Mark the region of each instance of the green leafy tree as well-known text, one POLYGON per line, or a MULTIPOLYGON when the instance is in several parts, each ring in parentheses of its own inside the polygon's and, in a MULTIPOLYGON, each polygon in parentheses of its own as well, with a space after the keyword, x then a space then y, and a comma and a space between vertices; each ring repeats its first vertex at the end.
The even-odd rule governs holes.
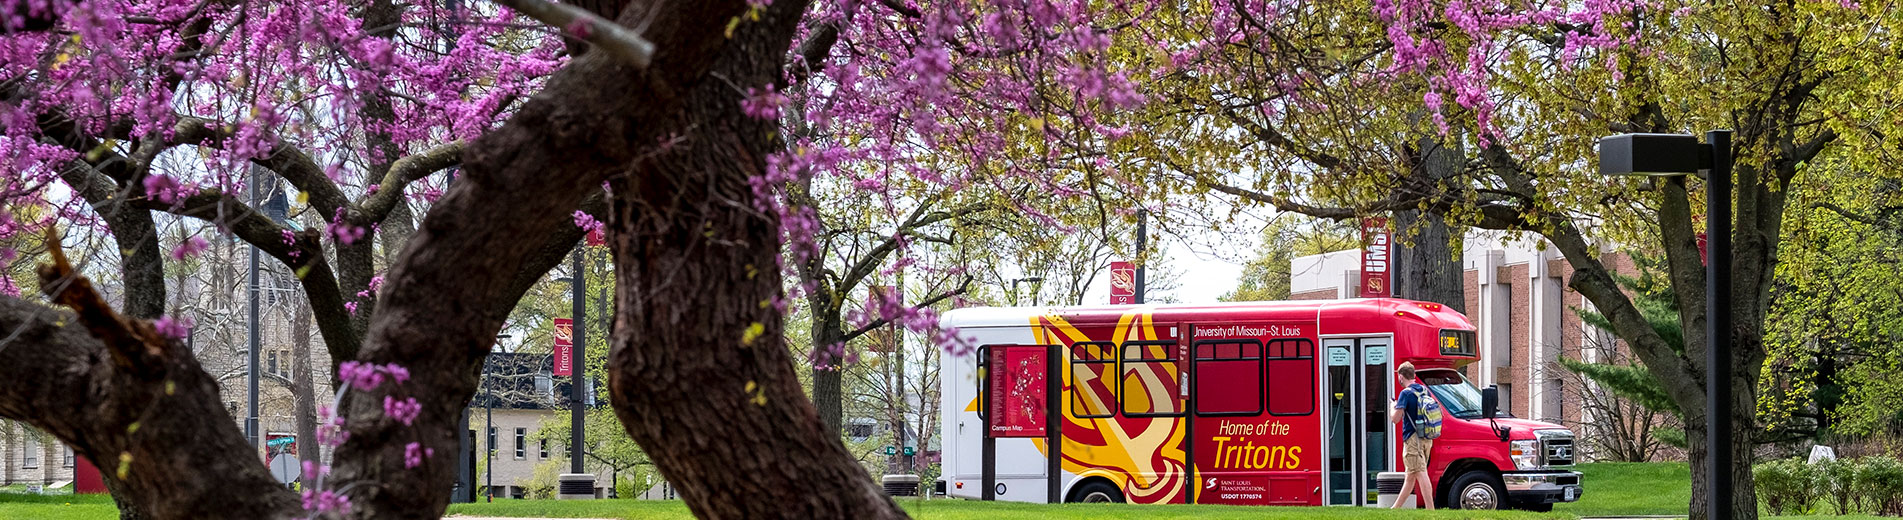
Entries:
POLYGON ((1307 219, 1295 214, 1283 214, 1276 217, 1261 233, 1260 254, 1245 264, 1236 289, 1219 297, 1223 301, 1274 301, 1287 299, 1290 295, 1291 264, 1292 258, 1358 247, 1358 238, 1353 227, 1341 222, 1307 219))

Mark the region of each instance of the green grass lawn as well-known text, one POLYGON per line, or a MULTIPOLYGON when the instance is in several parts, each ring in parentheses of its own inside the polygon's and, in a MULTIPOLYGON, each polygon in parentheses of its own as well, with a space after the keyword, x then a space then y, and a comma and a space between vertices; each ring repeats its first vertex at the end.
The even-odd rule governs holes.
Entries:
POLYGON ((62 494, 37 495, 24 493, 24 486, 17 489, 10 488, 0 491, 0 519, 9 520, 106 520, 118 518, 118 511, 111 498, 105 495, 84 495, 62 494))
MULTIPOLYGON (((1689 471, 1683 463, 1597 463, 1580 465, 1586 492, 1580 502, 1556 505, 1554 513, 1447 511, 1430 514, 1420 511, 1395 511, 1349 508, 1238 507, 1229 506, 1043 505, 946 500, 907 499, 899 501, 916 519, 1053 520, 1137 517, 1160 519, 1387 519, 1436 518, 1457 519, 1566 519, 1589 516, 1686 515, 1689 498, 1689 471)), ((679 501, 600 500, 596 501, 502 500, 492 503, 452 505, 448 514, 511 517, 665 519, 693 518, 679 501)), ((29 519, 64 520, 112 520, 117 512, 109 496, 25 495, 22 489, 0 489, 0 520, 29 519)), ((1780 517, 1876 520, 1866 516, 1780 517)))
POLYGON ((1575 469, 1582 473, 1583 494, 1578 502, 1557 504, 1554 512, 1564 512, 1580 516, 1687 515, 1690 493, 1690 476, 1688 466, 1683 463, 1590 463, 1578 465, 1575 469))
MULTIPOLYGON (((935 500, 900 500, 912 517, 921 519, 1046 520, 1120 518, 1135 517, 1159 519, 1237 519, 1294 520, 1312 518, 1357 520, 1364 519, 1491 519, 1510 520, 1571 519, 1571 515, 1510 512, 1441 511, 1431 515, 1426 512, 1339 508, 1271 508, 1226 506, 1140 505, 1040 505, 939 499, 935 500)), ((599 500, 595 501, 503 500, 494 503, 458 504, 451 507, 448 514, 512 517, 652 519, 693 519, 680 501, 599 500)), ((39 495, 0 493, 0 519, 71 520, 110 520, 117 517, 117 510, 107 496, 39 495)))
MULTIPOLYGON (((1053 505, 981 502, 951 499, 920 500, 904 499, 899 502, 914 518, 956 520, 1051 520, 1117 518, 1175 519, 1243 519, 1292 520, 1313 518, 1336 519, 1499 519, 1503 520, 1570 519, 1572 515, 1511 512, 1440 511, 1435 512, 1340 508, 1252 507, 1225 506, 1064 504, 1053 505)), ((452 505, 449 514, 513 517, 523 516, 556 518, 577 517, 672 520, 693 518, 680 501, 621 501, 564 502, 535 500, 511 500, 492 503, 452 505)))

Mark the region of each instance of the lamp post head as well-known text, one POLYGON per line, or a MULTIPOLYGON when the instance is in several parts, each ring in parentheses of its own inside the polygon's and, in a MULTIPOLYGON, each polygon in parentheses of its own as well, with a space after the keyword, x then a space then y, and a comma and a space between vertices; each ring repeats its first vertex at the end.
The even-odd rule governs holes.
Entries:
POLYGON ((1711 163, 1710 147, 1699 143, 1697 137, 1687 134, 1630 133, 1601 138, 1598 144, 1599 171, 1602 175, 1621 176, 1633 175, 1642 176, 1677 176, 1696 173, 1709 168, 1711 163))

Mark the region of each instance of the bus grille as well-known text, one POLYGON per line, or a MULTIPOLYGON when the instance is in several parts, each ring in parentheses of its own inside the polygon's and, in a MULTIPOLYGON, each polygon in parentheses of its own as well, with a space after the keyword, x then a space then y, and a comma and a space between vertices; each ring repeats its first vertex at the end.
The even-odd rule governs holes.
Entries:
POLYGON ((1569 466, 1575 464, 1576 452, 1573 434, 1564 430, 1542 430, 1536 432, 1536 436, 1540 441, 1545 458, 1545 466, 1569 466))

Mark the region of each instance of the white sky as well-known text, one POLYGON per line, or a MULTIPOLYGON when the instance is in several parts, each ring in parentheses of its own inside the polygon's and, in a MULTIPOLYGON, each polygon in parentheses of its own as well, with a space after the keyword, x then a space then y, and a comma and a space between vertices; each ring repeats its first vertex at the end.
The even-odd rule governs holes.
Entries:
MULTIPOLYGON (((1245 263, 1256 256, 1261 225, 1240 225, 1234 229, 1217 232, 1204 229, 1185 233, 1183 237, 1169 236, 1158 237, 1167 257, 1161 260, 1180 273, 1180 285, 1173 295, 1182 303, 1214 303, 1224 294, 1234 290, 1245 263)), ((1109 281, 1107 274, 1093 281, 1085 297, 1085 305, 1107 304, 1109 300, 1109 281)))

